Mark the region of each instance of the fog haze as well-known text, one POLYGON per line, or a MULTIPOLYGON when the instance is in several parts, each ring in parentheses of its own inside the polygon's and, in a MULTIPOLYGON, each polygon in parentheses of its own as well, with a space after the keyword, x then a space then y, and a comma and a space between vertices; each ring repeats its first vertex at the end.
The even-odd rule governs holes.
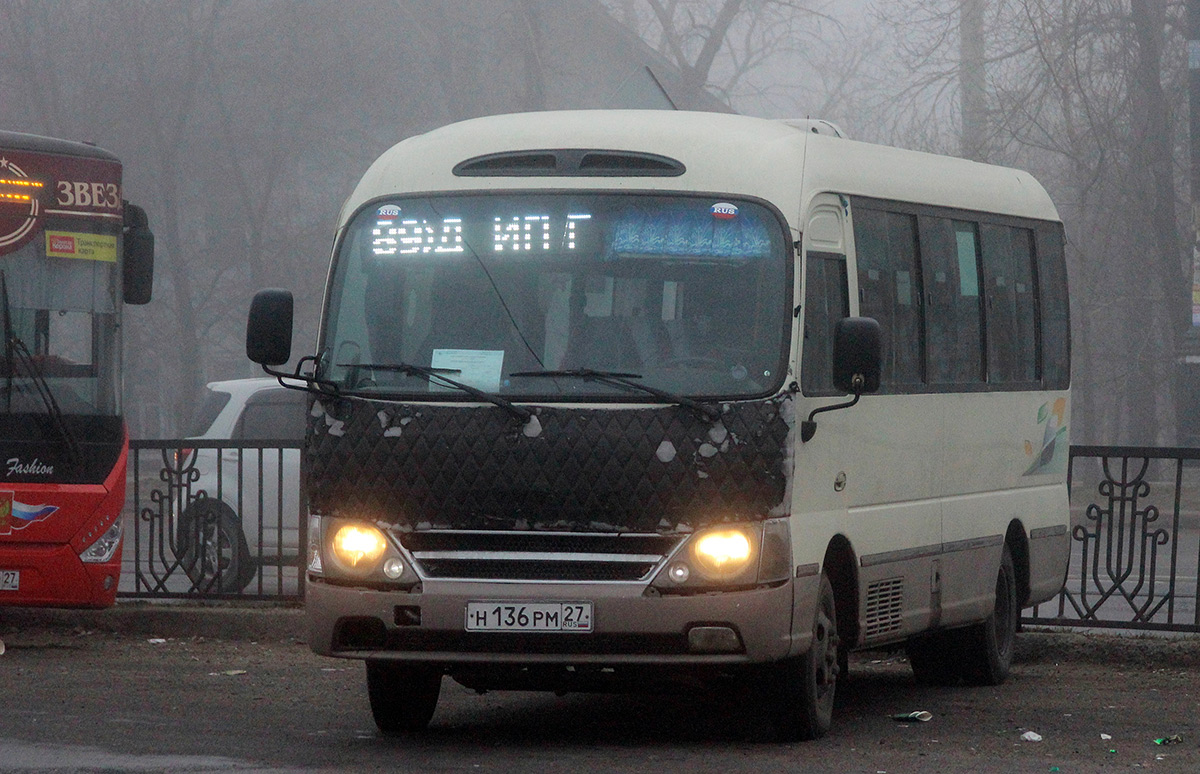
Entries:
POLYGON ((126 400, 133 437, 168 437, 182 432, 205 381, 258 374, 243 352, 244 319, 250 296, 260 287, 283 286, 297 294, 296 352, 312 349, 337 211, 357 178, 380 152, 405 137, 466 117, 527 110, 610 107, 727 110, 768 117, 819 117, 833 121, 855 138, 1020 167, 1033 172, 1049 190, 1066 225, 1073 301, 1076 442, 1177 444, 1200 435, 1180 406, 1195 405, 1194 388, 1177 361, 1197 346, 1190 324, 1191 264, 1184 3, 1125 0, 885 0, 850 2, 815 0, 401 0, 345 3, 272 0, 9 0, 0 6, 0 128, 91 141, 116 153, 126 163, 125 196, 146 208, 159 243, 155 300, 126 312, 126 400))

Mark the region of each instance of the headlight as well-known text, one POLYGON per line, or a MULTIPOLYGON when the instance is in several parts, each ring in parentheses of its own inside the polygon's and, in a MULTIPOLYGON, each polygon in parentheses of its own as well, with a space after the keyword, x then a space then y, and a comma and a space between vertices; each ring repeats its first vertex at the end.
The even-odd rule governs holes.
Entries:
POLYGON ((330 557, 337 568, 351 575, 364 576, 372 572, 387 548, 387 539, 378 528, 367 525, 350 523, 338 526, 333 532, 330 542, 330 557))
POLYGON ((118 517, 115 522, 80 555, 81 561, 87 563, 105 563, 112 560, 120 546, 123 533, 123 520, 118 517))
POLYGON ((419 582, 419 578, 409 562, 383 529, 366 522, 341 518, 328 518, 312 515, 309 527, 310 550, 308 570, 311 575, 335 579, 340 578, 369 583, 411 587, 419 582))
POLYGON ((713 579, 723 579, 735 577, 746 569, 754 553, 751 538, 743 531, 736 528, 705 533, 693 540, 691 546, 691 554, 699 571, 704 575, 713 579))
POLYGON ((693 593, 720 589, 743 588, 785 582, 790 576, 791 559, 790 532, 787 519, 773 519, 762 522, 745 524, 730 524, 699 531, 674 553, 651 584, 661 593, 693 593))

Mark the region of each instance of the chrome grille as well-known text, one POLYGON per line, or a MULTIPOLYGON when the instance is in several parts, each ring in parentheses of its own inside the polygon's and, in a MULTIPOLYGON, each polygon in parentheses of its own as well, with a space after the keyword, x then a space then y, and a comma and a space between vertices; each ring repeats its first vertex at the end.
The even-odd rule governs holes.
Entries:
POLYGON ((419 531, 399 534, 400 542, 411 555, 422 577, 440 579, 570 581, 636 581, 648 579, 683 538, 678 535, 594 533, 491 532, 484 531, 419 531))

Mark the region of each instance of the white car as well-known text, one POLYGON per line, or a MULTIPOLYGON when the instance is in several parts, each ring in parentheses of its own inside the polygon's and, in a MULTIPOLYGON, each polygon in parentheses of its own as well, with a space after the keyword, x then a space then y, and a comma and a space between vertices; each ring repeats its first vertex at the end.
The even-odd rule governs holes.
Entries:
MULTIPOLYGON (((300 449, 282 449, 268 445, 260 448, 203 448, 199 446, 179 450, 175 474, 180 477, 184 504, 175 526, 177 558, 197 591, 212 593, 241 593, 254 579, 262 567, 298 566, 300 511, 300 449)), ((274 378, 255 378, 212 382, 197 414, 189 441, 231 441, 235 444, 261 444, 265 441, 290 441, 296 444, 303 440, 306 416, 306 393, 284 388, 274 378)), ((282 569, 275 576, 283 579, 282 569)))

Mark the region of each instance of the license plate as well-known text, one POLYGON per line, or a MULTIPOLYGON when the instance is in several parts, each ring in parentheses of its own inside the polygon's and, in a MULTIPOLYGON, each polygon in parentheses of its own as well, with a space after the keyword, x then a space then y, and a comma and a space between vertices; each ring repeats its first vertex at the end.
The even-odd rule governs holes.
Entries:
POLYGON ((0 570, 0 591, 19 591, 20 571, 4 570, 0 570))
POLYGON ((593 627, 592 602, 524 602, 502 601, 474 601, 467 603, 465 614, 465 627, 467 631, 591 632, 593 627))

